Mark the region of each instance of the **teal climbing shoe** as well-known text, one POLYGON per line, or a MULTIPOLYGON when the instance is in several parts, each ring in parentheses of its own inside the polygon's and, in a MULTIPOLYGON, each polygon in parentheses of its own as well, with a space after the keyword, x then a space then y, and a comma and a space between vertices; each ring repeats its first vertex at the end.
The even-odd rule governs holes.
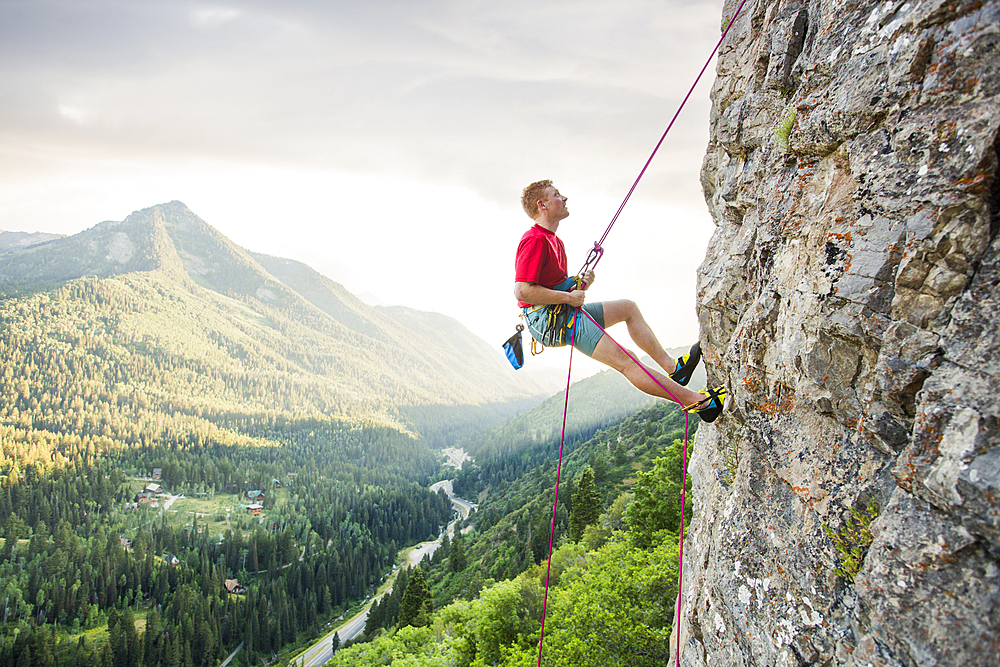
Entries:
POLYGON ((711 400, 703 400, 683 408, 684 412, 692 412, 697 414, 704 422, 711 423, 722 413, 726 395, 726 391, 725 386, 721 386, 715 389, 709 389, 699 392, 711 400))
POLYGON ((689 353, 685 354, 677 360, 676 369, 668 376, 673 380, 682 386, 686 386, 690 380, 701 358, 700 342, 696 342, 690 349, 689 353))

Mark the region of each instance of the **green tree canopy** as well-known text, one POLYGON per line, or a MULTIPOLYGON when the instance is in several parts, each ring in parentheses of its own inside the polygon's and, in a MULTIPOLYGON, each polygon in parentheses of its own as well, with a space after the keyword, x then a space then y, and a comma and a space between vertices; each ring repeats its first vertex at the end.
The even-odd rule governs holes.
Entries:
POLYGON ((409 625, 420 627, 426 626, 433 611, 433 600, 425 578, 419 565, 411 575, 400 605, 398 626, 403 627, 409 625))
POLYGON ((594 524, 600 516, 601 508, 601 499, 595 488, 594 475, 593 469, 589 466, 583 469, 577 491, 573 496, 572 509, 570 516, 570 536, 572 540, 578 542, 581 538, 586 526, 594 524))

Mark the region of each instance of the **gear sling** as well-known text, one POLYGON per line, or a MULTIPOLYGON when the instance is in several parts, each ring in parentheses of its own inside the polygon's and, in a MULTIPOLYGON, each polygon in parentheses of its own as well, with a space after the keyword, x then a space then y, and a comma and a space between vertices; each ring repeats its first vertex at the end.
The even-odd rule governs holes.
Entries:
MULTIPOLYGON (((532 355, 538 355, 547 347, 560 347, 569 343, 579 309, 564 304, 530 306, 523 309, 520 316, 526 320, 532 338, 531 345, 532 355), (536 316, 539 311, 545 311, 536 316)), ((523 352, 521 340, 521 332, 525 326, 518 324, 515 333, 502 346, 508 359, 515 370, 523 367, 523 352)), ((551 288, 560 291, 567 291, 580 288, 580 280, 578 276, 567 277, 561 284, 551 288)))

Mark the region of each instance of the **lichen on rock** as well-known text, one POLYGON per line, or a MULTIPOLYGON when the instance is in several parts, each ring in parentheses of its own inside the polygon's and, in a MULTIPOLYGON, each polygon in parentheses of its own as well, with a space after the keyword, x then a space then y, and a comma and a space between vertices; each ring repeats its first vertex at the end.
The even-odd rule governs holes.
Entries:
MULTIPOLYGON (((1000 652, 1000 304, 1000 4, 995 0, 910 0, 906 2, 764 0, 747 4, 719 52, 709 141, 701 175, 706 199, 717 227, 699 272, 698 310, 710 382, 728 386, 725 415, 699 430, 690 466, 696 508, 688 540, 680 627, 683 665, 993 665, 1000 652), (829 534, 874 503, 878 514, 854 582, 836 574, 842 558, 829 534)), ((738 2, 727 0, 723 14, 731 16, 738 2)))

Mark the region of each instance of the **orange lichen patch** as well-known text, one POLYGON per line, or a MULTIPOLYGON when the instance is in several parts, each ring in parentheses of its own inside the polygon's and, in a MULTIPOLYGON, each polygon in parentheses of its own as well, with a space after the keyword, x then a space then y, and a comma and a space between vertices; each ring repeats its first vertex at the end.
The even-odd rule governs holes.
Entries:
POLYGON ((993 175, 984 173, 971 177, 961 179, 955 182, 955 185, 967 193, 985 197, 988 193, 993 181, 993 175))
POLYGON ((968 177, 957 180, 954 184, 961 186, 969 185, 979 183, 986 180, 992 180, 992 174, 983 173, 972 177, 968 177))
POLYGON ((959 91, 967 94, 971 94, 975 92, 975 90, 979 83, 979 77, 971 77, 963 81, 964 85, 957 86, 959 91))
POLYGON ((767 414, 786 414, 792 411, 795 406, 795 390, 781 382, 777 382, 772 393, 770 400, 764 402, 756 405, 758 409, 767 414))
POLYGON ((794 494, 810 508, 814 508, 816 504, 820 502, 821 499, 813 498, 808 487, 796 486, 792 485, 792 489, 794 494))
MULTIPOLYGON (((852 265, 852 255, 847 251, 853 243, 853 235, 850 230, 845 233, 830 232, 826 235, 827 243, 835 245, 843 251, 844 259, 843 273, 848 273, 852 265)), ((832 286, 835 293, 837 290, 836 286, 832 286)))
POLYGON ((747 371, 741 381, 742 386, 750 392, 753 393, 760 391, 761 387, 761 383, 756 374, 751 371, 747 371))
POLYGON ((890 243, 886 250, 886 257, 889 263, 897 263, 901 261, 905 252, 899 243, 890 243))

